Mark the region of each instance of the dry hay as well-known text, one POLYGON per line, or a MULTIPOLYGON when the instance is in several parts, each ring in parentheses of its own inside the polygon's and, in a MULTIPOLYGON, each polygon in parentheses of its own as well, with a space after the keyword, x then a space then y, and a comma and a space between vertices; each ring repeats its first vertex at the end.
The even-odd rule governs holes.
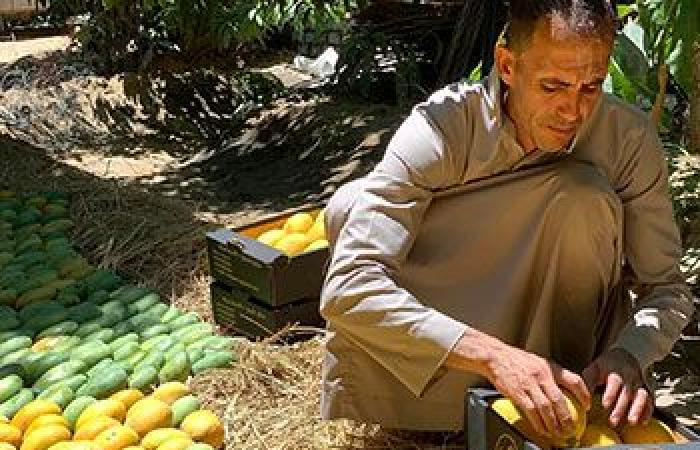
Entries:
POLYGON ((105 180, 63 164, 24 144, 5 141, 0 148, 0 186, 22 193, 34 193, 53 190, 69 193, 71 200, 71 218, 77 223, 73 236, 79 250, 95 265, 113 270, 133 282, 145 284, 164 293, 178 295, 188 289, 204 272, 204 231, 208 225, 197 222, 190 206, 171 198, 153 195, 115 180, 105 180))
MULTIPOLYGON (((339 448, 372 449, 411 449, 434 448, 434 437, 423 437, 420 433, 392 432, 386 431, 375 425, 362 424, 347 420, 321 421, 319 414, 320 390, 320 364, 325 336, 321 329, 311 339, 287 345, 275 345, 275 337, 261 342, 244 341, 238 347, 239 359, 231 369, 221 369, 195 377, 191 382, 191 387, 198 392, 205 405, 225 418, 228 449, 316 449, 339 448)), ((314 332, 308 329, 291 327, 277 335, 314 332)))

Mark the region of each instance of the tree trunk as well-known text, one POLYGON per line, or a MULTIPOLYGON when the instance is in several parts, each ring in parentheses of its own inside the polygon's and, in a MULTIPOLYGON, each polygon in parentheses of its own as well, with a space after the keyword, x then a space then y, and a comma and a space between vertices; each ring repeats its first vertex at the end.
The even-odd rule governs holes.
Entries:
POLYGON ((691 153, 700 154, 700 39, 694 43, 693 50, 692 66, 693 76, 693 82, 690 94, 690 114, 688 138, 688 149, 691 153))
POLYGON ((441 68, 438 83, 441 86, 457 80, 464 75, 461 71, 460 67, 465 63, 464 59, 470 56, 476 43, 481 24, 484 17, 484 3, 479 0, 465 0, 465 2, 454 30, 453 36, 444 59, 440 62, 441 68))
POLYGON ((660 64, 658 72, 659 91, 655 100, 655 102, 651 111, 651 119, 656 126, 658 127, 662 117, 666 95, 668 76, 668 68, 666 64, 660 64))

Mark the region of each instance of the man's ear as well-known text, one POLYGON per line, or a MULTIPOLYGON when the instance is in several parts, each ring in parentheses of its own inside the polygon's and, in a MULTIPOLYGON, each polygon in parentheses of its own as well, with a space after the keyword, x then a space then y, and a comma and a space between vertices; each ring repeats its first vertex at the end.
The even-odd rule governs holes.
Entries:
POLYGON ((495 50, 495 63, 502 80, 508 85, 511 86, 515 67, 516 56, 514 52, 502 45, 496 45, 495 50))

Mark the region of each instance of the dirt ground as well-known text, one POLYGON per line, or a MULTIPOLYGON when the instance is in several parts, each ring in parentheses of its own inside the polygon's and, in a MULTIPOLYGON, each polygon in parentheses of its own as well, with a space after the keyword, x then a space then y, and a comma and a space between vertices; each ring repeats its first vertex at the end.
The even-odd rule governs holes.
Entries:
POLYGON ((10 42, 0 42, 0 63, 10 63, 22 57, 30 55, 37 56, 54 51, 67 48, 70 42, 69 38, 65 36, 59 36, 55 37, 49 37, 26 40, 21 40, 10 42))
MULTIPOLYGON (((337 99, 321 94, 280 97, 261 108, 254 107, 240 122, 228 103, 236 101, 233 81, 205 74, 193 81, 202 88, 183 92, 180 85, 169 79, 179 89, 170 97, 167 93, 154 100, 141 89, 163 82, 159 79, 137 79, 127 74, 104 79, 75 63, 66 71, 55 51, 67 47, 66 38, 50 38, 14 43, 0 43, 0 161, 0 187, 23 192, 52 189, 68 192, 72 197, 72 215, 77 218, 76 241, 91 262, 112 269, 129 278, 159 289, 174 303, 197 312, 211 321, 203 232, 223 225, 236 226, 301 205, 323 203, 340 185, 367 172, 380 159, 384 146, 406 113, 407 108, 337 99), (202 96, 211 82, 232 91, 208 99, 202 96), (31 53, 36 57, 18 66, 16 60, 31 53)), ((253 395, 250 378, 229 371, 222 376, 195 380, 193 384, 207 396, 208 405, 231 419, 228 448, 284 448, 277 443, 286 430, 259 430, 254 423, 274 419, 275 409, 248 410, 239 395, 253 395)), ((700 417, 700 379, 686 362, 691 352, 700 358, 700 347, 693 342, 675 352, 657 369, 657 403, 678 414, 682 422, 695 425, 700 417)), ((314 405, 317 388, 299 409, 309 416, 299 427, 325 439, 326 447, 293 445, 286 448, 431 448, 414 442, 364 439, 356 434, 377 436, 377 432, 359 432, 357 427, 320 428, 314 405)), ((311 341, 312 348, 280 349, 278 354, 305 366, 313 378, 318 376, 319 341, 311 341)), ((277 77, 286 87, 309 81, 307 77, 281 64, 262 71, 277 77)), ((258 364, 264 362, 253 345, 249 353, 258 364)), ((297 372, 290 380, 300 380, 297 372)))

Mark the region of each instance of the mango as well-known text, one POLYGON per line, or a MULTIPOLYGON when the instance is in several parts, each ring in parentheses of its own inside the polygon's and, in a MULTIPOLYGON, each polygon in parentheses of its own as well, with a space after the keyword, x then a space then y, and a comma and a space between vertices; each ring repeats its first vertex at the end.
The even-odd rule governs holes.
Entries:
POLYGON ((313 217, 308 213, 304 212, 300 212, 293 215, 287 219, 283 227, 283 228, 286 233, 306 233, 310 229, 314 222, 313 217))
POLYGON ((674 443, 672 430, 666 424, 653 417, 647 424, 630 425, 626 424, 620 428, 619 433, 623 443, 628 444, 651 444, 674 443))

